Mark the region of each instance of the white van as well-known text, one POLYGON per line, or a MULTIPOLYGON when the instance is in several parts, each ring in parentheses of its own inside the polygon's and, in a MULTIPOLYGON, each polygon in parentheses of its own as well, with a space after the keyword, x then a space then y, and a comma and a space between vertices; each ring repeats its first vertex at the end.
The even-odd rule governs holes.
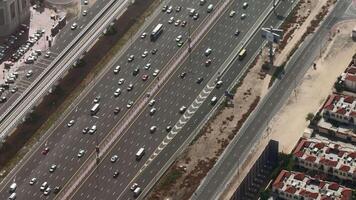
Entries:
POLYGON ((137 151, 136 156, 136 160, 139 161, 143 156, 145 152, 144 153, 144 148, 141 148, 137 151))
POLYGON ((215 96, 213 96, 211 100, 211 104, 213 105, 216 104, 217 100, 217 97, 215 96))
POLYGON ((8 199, 11 200, 15 200, 16 198, 16 193, 12 193, 9 197, 8 199))
POLYGON ((207 13, 209 13, 213 11, 213 4, 209 4, 209 6, 207 8, 207 13))
POLYGON ((10 186, 10 193, 16 192, 15 191, 17 187, 17 184, 16 183, 12 183, 10 186))
POLYGON ((133 194, 134 192, 134 197, 138 197, 139 196, 141 192, 141 188, 139 187, 138 187, 134 190, 133 194))
POLYGON ((121 89, 119 88, 118 87, 114 93, 114 96, 117 97, 121 94, 121 89))
POLYGON ((189 13, 189 17, 190 15, 191 17, 195 15, 194 14, 196 13, 196 10, 194 9, 190 9, 189 13))

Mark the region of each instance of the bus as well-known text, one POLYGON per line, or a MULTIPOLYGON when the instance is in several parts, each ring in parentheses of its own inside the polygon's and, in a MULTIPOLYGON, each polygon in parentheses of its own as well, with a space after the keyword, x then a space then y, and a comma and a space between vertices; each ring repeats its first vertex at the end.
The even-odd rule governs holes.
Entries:
POLYGON ((100 104, 98 103, 94 104, 95 105, 91 108, 90 113, 91 111, 91 115, 94 115, 98 112, 100 104))
POLYGON ((242 49, 239 53, 238 55, 238 59, 241 60, 245 57, 246 53, 246 49, 242 49))
POLYGON ((144 148, 141 148, 137 151, 136 156, 136 160, 139 161, 142 157, 144 154, 144 148))
POLYGON ((163 24, 158 24, 153 30, 150 36, 151 40, 151 41, 155 41, 160 35, 163 31, 163 24))

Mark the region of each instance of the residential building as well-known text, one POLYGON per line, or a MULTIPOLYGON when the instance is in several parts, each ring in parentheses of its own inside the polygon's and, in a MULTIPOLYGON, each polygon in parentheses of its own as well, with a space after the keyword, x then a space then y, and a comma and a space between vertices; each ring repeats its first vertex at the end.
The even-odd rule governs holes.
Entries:
POLYGON ((19 26, 21 24, 26 22, 30 17, 30 1, 28 0, 0 0, 0 36, 5 36, 9 35, 15 31, 19 26))
POLYGON ((356 181, 356 147, 351 145, 347 147, 328 141, 323 141, 316 139, 308 139, 302 138, 296 146, 293 152, 293 155, 296 161, 296 164, 305 168, 318 171, 322 171, 326 174, 338 177, 339 179, 352 181, 356 181))
POLYGON ((346 89, 351 91, 356 92, 356 66, 353 64, 351 64, 345 71, 341 76, 341 80, 343 81, 346 88, 346 89))
POLYGON ((273 183, 272 188, 272 192, 280 198, 288 200, 350 200, 352 196, 352 190, 337 183, 324 181, 316 178, 313 178, 303 173, 291 171, 282 170, 278 176, 273 183))
POLYGON ((333 120, 350 125, 356 125, 356 98, 352 96, 344 95, 342 95, 334 93, 334 94, 330 95, 325 103, 323 107, 322 113, 324 118, 333 120))

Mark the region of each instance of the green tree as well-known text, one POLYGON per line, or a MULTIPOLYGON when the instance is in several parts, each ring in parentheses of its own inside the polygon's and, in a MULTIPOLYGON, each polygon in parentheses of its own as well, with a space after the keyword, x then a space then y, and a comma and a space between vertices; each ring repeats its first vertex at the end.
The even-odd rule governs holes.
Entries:
POLYGON ((307 122, 308 121, 310 121, 314 118, 314 114, 312 113, 308 113, 306 117, 307 122))

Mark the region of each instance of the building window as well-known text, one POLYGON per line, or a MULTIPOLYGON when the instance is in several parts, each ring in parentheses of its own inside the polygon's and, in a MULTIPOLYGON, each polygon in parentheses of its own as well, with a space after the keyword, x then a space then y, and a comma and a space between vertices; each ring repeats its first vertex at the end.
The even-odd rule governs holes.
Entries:
POLYGON ((4 9, 0 9, 0 25, 4 25, 5 24, 5 20, 4 9))
POLYGON ((22 9, 25 9, 27 4, 27 0, 23 0, 22 3, 22 9))
POLYGON ((15 2, 11 3, 10 8, 11 18, 13 19, 15 16, 16 15, 15 10, 15 3, 13 3, 15 2))

